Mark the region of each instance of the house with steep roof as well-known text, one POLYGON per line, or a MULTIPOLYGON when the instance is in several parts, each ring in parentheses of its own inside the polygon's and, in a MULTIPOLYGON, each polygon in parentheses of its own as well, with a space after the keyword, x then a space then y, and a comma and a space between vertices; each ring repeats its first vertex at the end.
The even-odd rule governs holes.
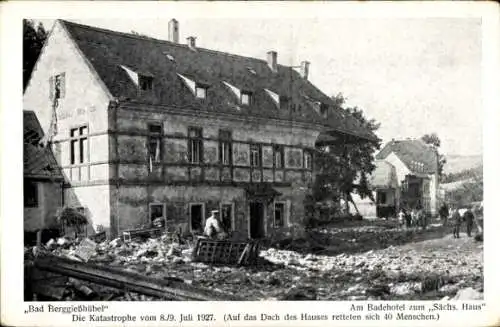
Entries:
POLYGON ((51 31, 33 72, 23 98, 24 108, 35 112, 43 128, 49 135, 55 157, 64 174, 64 203, 69 206, 82 206, 93 225, 102 225, 112 236, 148 223, 157 218, 165 218, 168 224, 187 233, 200 231, 209 211, 219 208, 225 228, 249 238, 268 237, 301 223, 304 216, 304 199, 314 178, 313 156, 316 145, 332 142, 367 142, 376 140, 376 136, 362 127, 360 123, 341 109, 308 80, 309 62, 302 61, 300 70, 279 64, 277 52, 269 51, 264 60, 199 48, 194 37, 188 37, 186 44, 179 44, 179 26, 176 20, 169 21, 169 40, 161 40, 58 20, 51 31))
POLYGON ((54 156, 49 148, 41 145, 44 134, 34 112, 30 111, 23 111, 23 171, 24 179, 23 183, 24 197, 24 231, 34 231, 55 226, 56 224, 56 216, 57 210, 63 205, 63 183, 64 179, 54 156))
POLYGON ((431 146, 418 139, 407 139, 405 140, 393 140, 387 143, 379 152, 376 156, 377 159, 386 161, 391 164, 396 168, 397 179, 401 188, 400 207, 413 208, 420 206, 427 212, 433 215, 437 214, 438 202, 438 190, 439 186, 438 173, 438 152, 431 146))
POLYGON ((399 209, 399 203, 401 192, 399 183, 397 178, 396 169, 391 163, 383 160, 374 160, 375 170, 371 173, 368 184, 372 193, 372 198, 366 197, 362 199, 356 191, 350 195, 355 206, 355 208, 348 207, 351 214, 359 214, 366 218, 385 218, 394 217, 399 209))

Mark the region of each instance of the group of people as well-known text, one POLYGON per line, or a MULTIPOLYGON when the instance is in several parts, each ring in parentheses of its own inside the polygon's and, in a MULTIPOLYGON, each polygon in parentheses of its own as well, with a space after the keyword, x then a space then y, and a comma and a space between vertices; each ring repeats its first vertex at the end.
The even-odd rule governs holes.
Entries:
POLYGON ((469 206, 461 216, 459 208, 453 208, 449 210, 447 205, 443 204, 438 212, 440 216, 444 226, 448 225, 448 219, 450 219, 453 227, 453 234, 454 238, 460 238, 460 230, 462 222, 465 222, 467 236, 472 237, 472 229, 474 224, 475 218, 474 214, 469 206))
POLYGON ((424 230, 427 226, 428 222, 428 216, 420 205, 410 210, 403 208, 402 207, 398 215, 398 219, 400 224, 406 226, 406 228, 415 227, 420 227, 424 230))

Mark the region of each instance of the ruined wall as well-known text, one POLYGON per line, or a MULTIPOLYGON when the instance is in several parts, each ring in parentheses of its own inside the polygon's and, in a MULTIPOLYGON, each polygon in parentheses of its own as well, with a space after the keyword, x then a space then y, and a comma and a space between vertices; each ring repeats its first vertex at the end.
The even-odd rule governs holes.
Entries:
POLYGON ((93 234, 98 225, 102 225, 106 231, 109 231, 111 227, 110 216, 110 189, 109 185, 96 185, 94 186, 84 186, 69 188, 65 189, 65 205, 72 207, 84 207, 86 216, 89 220, 89 225, 87 229, 89 234, 93 234))

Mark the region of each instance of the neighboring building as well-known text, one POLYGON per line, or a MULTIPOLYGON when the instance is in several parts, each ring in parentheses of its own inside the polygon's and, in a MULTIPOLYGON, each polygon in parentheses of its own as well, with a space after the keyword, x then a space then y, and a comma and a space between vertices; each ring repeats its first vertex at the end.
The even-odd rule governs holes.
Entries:
POLYGON ((63 182, 63 177, 56 161, 50 149, 42 147, 40 143, 43 137, 43 132, 34 112, 30 111, 23 111, 23 159, 24 181, 23 185, 24 195, 24 231, 34 231, 46 228, 55 227, 57 223, 56 218, 57 211, 63 204, 63 194, 62 190, 63 182))
POLYGON ((35 111, 45 131, 53 135, 53 150, 67 180, 65 187, 65 203, 69 206, 83 207, 93 226, 102 225, 114 235, 150 222, 157 217, 165 217, 168 224, 185 232, 201 230, 209 210, 220 208, 224 225, 251 238, 265 237, 299 223, 304 215, 303 201, 313 179, 313 152, 318 141, 323 143, 374 140, 375 136, 360 126, 359 122, 337 107, 330 99, 307 80, 309 62, 302 62, 300 72, 277 63, 277 52, 269 51, 265 61, 196 47, 195 38, 189 38, 186 45, 178 43, 178 23, 173 19, 169 25, 169 41, 116 32, 58 20, 50 34, 24 94, 24 108, 35 111))
POLYGON ((400 207, 409 208, 414 208, 421 205, 425 211, 433 215, 437 214, 438 206, 438 190, 439 186, 438 173, 438 152, 431 146, 426 144, 422 141, 417 139, 408 139, 404 140, 392 140, 384 146, 376 156, 377 159, 386 161, 393 165, 396 169, 397 179, 401 189, 400 207))
POLYGON ((372 173, 369 182, 369 186, 372 191, 373 200, 368 197, 362 198, 356 193, 350 194, 357 209, 350 207, 350 213, 355 214, 359 212, 364 218, 382 218, 395 217, 397 212, 399 209, 400 189, 397 176, 396 169, 393 165, 388 162, 381 160, 375 160, 375 169, 372 173))

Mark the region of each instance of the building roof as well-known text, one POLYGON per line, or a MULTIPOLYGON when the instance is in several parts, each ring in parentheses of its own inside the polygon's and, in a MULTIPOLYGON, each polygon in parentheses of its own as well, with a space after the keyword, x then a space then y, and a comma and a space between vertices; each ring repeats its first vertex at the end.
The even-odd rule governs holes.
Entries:
POLYGON ((376 188, 382 188, 391 187, 393 183, 394 179, 396 175, 396 170, 394 166, 388 162, 381 160, 375 160, 375 169, 371 175, 370 185, 376 188))
POLYGON ((376 156, 376 159, 385 159, 393 152, 407 167, 411 171, 415 173, 423 173, 430 174, 438 172, 438 159, 436 150, 419 139, 409 139, 405 140, 392 140, 385 145, 376 156))
POLYGON ((34 111, 23 111, 23 177, 58 180, 62 180, 63 178, 60 168, 50 148, 43 147, 40 143, 43 137, 43 132, 34 111))
POLYGON ((265 60, 235 55, 196 47, 192 49, 186 45, 133 34, 122 33, 60 20, 81 52, 97 73, 113 97, 139 103, 194 109, 228 114, 285 120, 315 124, 322 127, 325 132, 334 132, 376 141, 377 137, 370 131, 361 126, 359 121, 340 108, 327 96, 291 67, 278 65, 276 73, 272 71, 265 60), (139 94, 137 85, 131 77, 130 73, 153 77, 153 90, 144 94, 139 94), (208 86, 207 99, 197 99, 186 83, 186 79, 208 86), (235 94, 234 89, 252 92, 252 102, 248 106, 239 104, 239 100, 235 94), (279 108, 270 94, 273 93, 287 98, 292 105, 287 109, 279 108), (326 104, 329 113, 326 119, 322 116, 318 107, 318 103, 326 104))

